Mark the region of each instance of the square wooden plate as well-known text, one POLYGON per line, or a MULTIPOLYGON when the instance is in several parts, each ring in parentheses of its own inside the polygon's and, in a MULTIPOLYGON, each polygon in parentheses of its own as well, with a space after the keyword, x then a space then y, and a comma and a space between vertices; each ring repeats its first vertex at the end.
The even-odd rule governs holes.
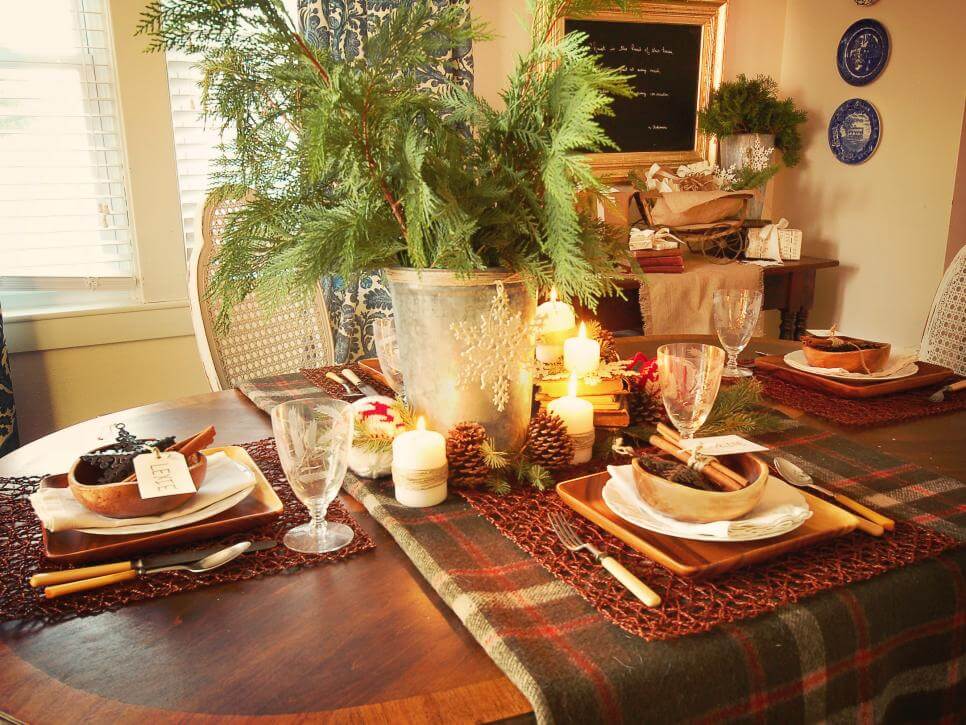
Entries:
POLYGON ((835 396, 860 399, 881 396, 920 388, 932 385, 938 386, 953 375, 952 369, 926 362, 917 361, 918 372, 914 375, 894 380, 874 381, 849 381, 832 379, 793 368, 785 362, 782 355, 768 355, 756 358, 755 366, 790 382, 812 388, 835 396))
MULTIPOLYGON (((45 557, 55 562, 75 564, 105 560, 130 558, 161 549, 249 529, 266 523, 277 517, 283 510, 283 503, 247 451, 239 446, 222 446, 203 450, 204 454, 223 452, 235 461, 249 468, 255 474, 256 484, 251 494, 231 508, 207 519, 180 527, 159 532, 125 535, 100 535, 84 533, 77 531, 50 532, 44 528, 42 533, 45 557)), ((67 486, 66 473, 44 478, 40 486, 61 488, 67 486)))
POLYGON ((606 471, 558 483, 556 490, 563 500, 577 512, 657 563, 682 576, 692 578, 704 578, 718 575, 740 567, 758 563, 830 538, 844 535, 853 531, 857 523, 855 516, 837 506, 802 491, 813 512, 813 516, 795 530, 774 538, 744 542, 709 542, 689 540, 655 533, 629 523, 610 510, 602 498, 602 489, 610 477, 606 471))

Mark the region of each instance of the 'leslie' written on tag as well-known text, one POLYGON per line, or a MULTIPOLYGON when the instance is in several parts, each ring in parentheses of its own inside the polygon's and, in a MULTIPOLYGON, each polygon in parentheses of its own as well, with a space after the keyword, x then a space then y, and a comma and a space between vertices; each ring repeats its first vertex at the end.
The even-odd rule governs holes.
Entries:
POLYGON ((160 452, 156 450, 136 457, 133 462, 140 495, 144 499, 184 493, 195 493, 196 488, 191 476, 185 456, 177 452, 160 452))

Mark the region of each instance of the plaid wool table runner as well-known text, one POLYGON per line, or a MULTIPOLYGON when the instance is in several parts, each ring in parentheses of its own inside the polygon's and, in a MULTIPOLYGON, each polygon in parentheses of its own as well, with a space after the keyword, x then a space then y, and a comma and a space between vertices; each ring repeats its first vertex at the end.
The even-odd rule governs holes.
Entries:
MULTIPOLYGON (((962 547, 933 559, 785 605, 766 615, 725 625, 701 635, 647 642, 610 623, 580 595, 506 537, 458 495, 430 509, 408 509, 394 502, 391 482, 349 478, 346 487, 388 531, 485 650, 531 702, 540 722, 728 720, 769 721, 857 720, 861 721, 954 719, 963 700, 966 665, 966 553, 962 547)), ((806 468, 820 481, 895 516, 966 540, 966 485, 829 433, 800 426, 761 440, 806 468)))

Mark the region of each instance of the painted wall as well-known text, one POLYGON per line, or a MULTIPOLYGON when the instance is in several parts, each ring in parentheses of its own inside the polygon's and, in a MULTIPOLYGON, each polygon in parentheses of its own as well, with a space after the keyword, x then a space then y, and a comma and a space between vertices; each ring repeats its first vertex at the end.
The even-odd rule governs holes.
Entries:
POLYGON ((819 275, 814 323, 838 322, 844 332, 906 344, 917 344, 944 266, 962 128, 966 77, 966 4, 959 0, 920 0, 916 2, 880 2, 866 9, 840 0, 788 0, 780 86, 810 112, 802 165, 780 175, 776 181, 775 208, 804 231, 804 246, 809 254, 839 258, 841 269, 819 275), (840 79, 833 60, 842 31, 862 16, 880 20, 891 34, 892 50, 888 66, 876 82, 856 89, 840 79), (882 135, 879 149, 866 163, 852 168, 835 161, 826 142, 827 121, 838 105, 851 97, 863 97, 875 105, 882 119, 882 135))
POLYGON ((10 358, 22 442, 28 442, 60 428, 106 413, 150 403, 210 391, 193 337, 177 337, 12 354, 10 358))

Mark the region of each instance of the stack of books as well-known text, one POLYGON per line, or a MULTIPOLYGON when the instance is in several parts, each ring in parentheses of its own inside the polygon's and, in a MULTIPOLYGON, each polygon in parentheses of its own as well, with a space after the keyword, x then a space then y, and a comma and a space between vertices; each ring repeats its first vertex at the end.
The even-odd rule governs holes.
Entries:
POLYGON ((630 253, 645 273, 683 273, 684 269, 683 254, 682 248, 679 246, 673 249, 647 250, 632 250, 630 253))
MULTIPOLYGON (((627 390, 625 388, 623 378, 602 379, 597 385, 590 385, 583 381, 578 382, 577 396, 593 404, 595 427, 621 428, 630 425, 630 418, 626 403, 627 390)), ((535 397, 543 411, 552 400, 568 395, 569 380, 537 380, 535 397)))

